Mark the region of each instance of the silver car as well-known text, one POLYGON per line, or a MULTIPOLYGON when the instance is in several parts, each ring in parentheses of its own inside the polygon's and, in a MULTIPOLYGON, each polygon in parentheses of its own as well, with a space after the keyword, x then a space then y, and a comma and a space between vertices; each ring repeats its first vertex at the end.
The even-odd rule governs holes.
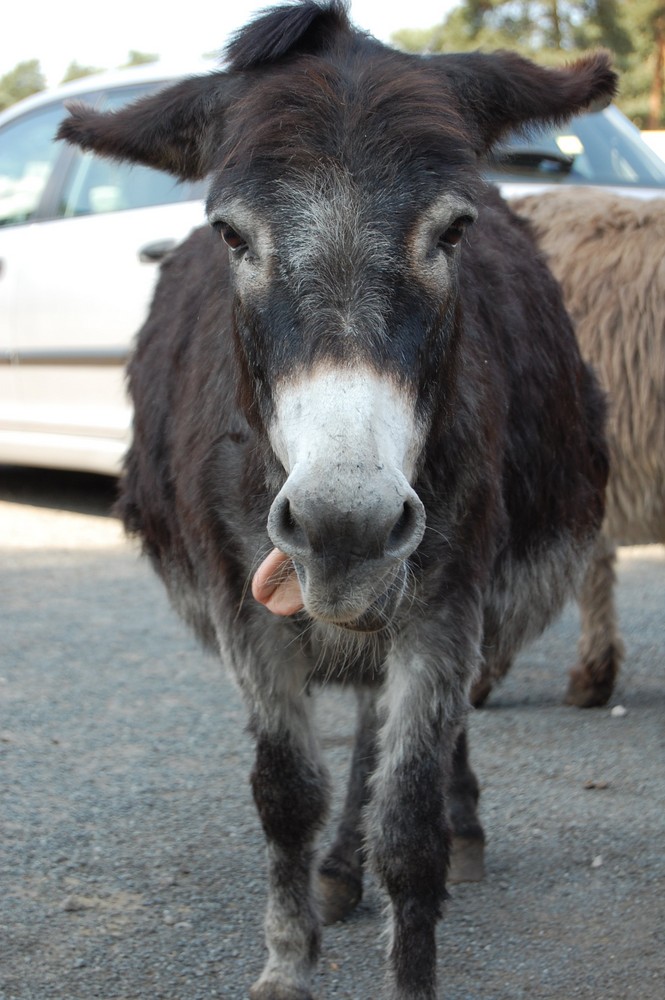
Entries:
POLYGON ((108 109, 134 99, 181 74, 163 74, 154 66, 92 77, 23 101, 0 116, 0 462, 117 473, 129 438, 131 412, 125 393, 123 370, 133 338, 146 315, 156 278, 158 261, 197 225, 204 223, 203 185, 179 184, 169 175, 143 167, 114 163, 54 141, 53 136, 66 111, 64 102, 79 99, 108 109))
MULTIPOLYGON (((204 222, 203 185, 177 184, 170 176, 139 166, 120 165, 52 141, 67 100, 78 99, 111 109, 180 77, 185 71, 164 71, 157 65, 92 77, 26 100, 0 115, 0 462, 117 474, 129 439, 131 412, 125 393, 123 367, 149 305, 159 260, 196 225, 204 222)), ((602 185, 644 196, 665 195, 665 164, 649 150, 637 131, 614 106, 599 112, 581 116, 568 126, 504 144, 487 165, 487 173, 509 195, 559 184, 602 185)))

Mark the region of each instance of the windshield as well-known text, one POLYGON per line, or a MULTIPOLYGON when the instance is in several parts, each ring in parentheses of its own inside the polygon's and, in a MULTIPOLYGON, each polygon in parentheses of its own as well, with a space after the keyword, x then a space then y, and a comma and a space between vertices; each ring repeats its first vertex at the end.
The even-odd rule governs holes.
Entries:
POLYGON ((639 132, 617 108, 611 106, 603 111, 581 115, 559 129, 550 128, 532 132, 528 137, 512 136, 495 150, 488 164, 488 175, 495 181, 506 181, 508 174, 526 180, 553 183, 595 184, 634 187, 665 187, 665 164, 641 139, 639 132))

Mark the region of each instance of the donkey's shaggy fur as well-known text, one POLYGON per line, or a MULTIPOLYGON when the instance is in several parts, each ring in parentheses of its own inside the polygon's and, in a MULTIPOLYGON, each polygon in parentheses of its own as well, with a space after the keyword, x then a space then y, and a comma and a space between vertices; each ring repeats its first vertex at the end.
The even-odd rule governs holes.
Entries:
POLYGON ((368 856, 391 900, 390 961, 385 999, 433 1000, 436 989, 435 923, 442 910, 451 843, 474 877, 481 871, 483 834, 476 812, 479 788, 467 761, 465 723, 470 686, 482 657, 504 660, 545 627, 576 585, 601 522, 607 466, 602 396, 579 353, 557 286, 524 229, 482 179, 478 159, 504 132, 529 123, 561 119, 612 93, 616 82, 604 53, 595 54, 566 69, 544 70, 510 52, 424 58, 401 54, 352 29, 342 4, 304 2, 270 10, 232 43, 228 71, 183 82, 114 113, 74 107, 60 136, 107 155, 148 163, 183 177, 210 176, 209 231, 199 231, 167 262, 129 372, 136 421, 119 504, 128 530, 138 533, 180 612, 234 670, 248 706, 257 755, 251 785, 269 847, 268 963, 249 993, 254 1000, 310 1000, 322 914, 313 886, 313 849, 328 808, 328 783, 311 717, 310 693, 318 682, 352 683, 360 693, 361 721, 345 815, 335 845, 322 867, 323 915, 332 920, 359 899, 363 859, 368 856), (270 614, 269 566, 289 564, 303 606, 270 614), (365 808, 364 844, 358 819, 365 808))
MULTIPOLYGON (((605 520, 579 596, 582 629, 578 663, 571 673, 567 701, 583 707, 605 704, 610 698, 623 653, 613 597, 616 545, 665 543, 665 199, 642 201, 631 197, 573 188, 513 199, 512 208, 528 220, 554 274, 559 279, 584 357, 592 364, 610 399, 608 434, 610 453, 610 475, 607 491, 605 520)), ((475 701, 485 700, 495 678, 484 676, 475 689, 475 701)))

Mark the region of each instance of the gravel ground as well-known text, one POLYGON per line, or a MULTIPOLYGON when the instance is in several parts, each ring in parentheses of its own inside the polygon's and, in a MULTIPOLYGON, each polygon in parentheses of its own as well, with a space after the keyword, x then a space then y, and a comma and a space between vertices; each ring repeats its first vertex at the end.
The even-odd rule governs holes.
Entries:
MULTIPOLYGON (((102 515, 110 488, 72 479, 66 496, 58 496, 60 477, 26 491, 15 472, 0 499, 0 1000, 205 1000, 216 997, 241 999, 263 964, 264 848, 247 781, 252 755, 239 695, 216 661, 203 655, 170 610, 160 585, 112 520, 102 515)), ((619 599, 629 657, 613 704, 627 709, 621 716, 604 709, 583 712, 561 706, 566 666, 574 655, 577 621, 574 609, 522 656, 509 678, 471 722, 472 757, 482 784, 482 814, 488 836, 488 874, 483 884, 455 886, 439 931, 441 994, 448 1000, 568 999, 661 1000, 665 997, 665 631, 665 547, 622 550, 619 599)), ((381 1000, 382 896, 370 880, 360 910, 348 921, 325 932, 317 997, 381 1000)), ((343 781, 353 725, 352 702, 337 692, 319 698, 325 752, 339 789, 343 781)))

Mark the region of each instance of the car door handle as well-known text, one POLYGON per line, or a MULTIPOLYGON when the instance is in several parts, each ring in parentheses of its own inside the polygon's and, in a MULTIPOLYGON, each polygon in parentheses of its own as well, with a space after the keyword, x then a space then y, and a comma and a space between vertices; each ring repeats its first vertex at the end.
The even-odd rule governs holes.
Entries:
POLYGON ((177 244, 176 239, 163 239, 145 244, 138 252, 139 260, 143 263, 157 263, 161 261, 174 249, 177 244))

